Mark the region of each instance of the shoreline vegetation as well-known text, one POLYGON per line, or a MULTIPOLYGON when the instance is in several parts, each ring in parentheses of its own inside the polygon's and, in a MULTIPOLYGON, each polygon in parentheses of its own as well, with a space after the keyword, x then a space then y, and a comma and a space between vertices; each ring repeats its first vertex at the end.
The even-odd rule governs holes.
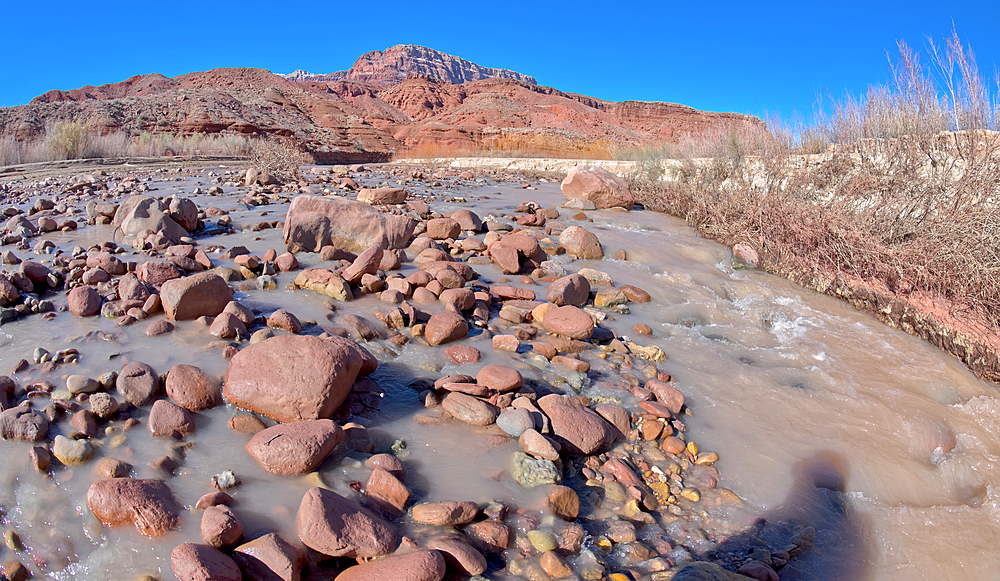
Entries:
MULTIPOLYGON (((989 82, 981 75, 973 53, 954 32, 941 46, 928 39, 926 49, 918 52, 899 41, 897 59, 890 62, 891 81, 870 87, 864 95, 823 99, 810 125, 768 117, 765 130, 720 131, 674 144, 622 145, 601 141, 581 143, 559 133, 541 134, 503 130, 485 138, 473 151, 428 142, 395 155, 435 163, 442 157, 538 157, 635 161, 629 180, 633 193, 646 208, 683 218, 706 237, 730 246, 743 243, 757 251, 763 269, 843 300, 958 357, 983 379, 1000 383, 1000 79, 989 82)), ((217 155, 249 158, 254 166, 276 171, 295 163, 306 163, 290 144, 232 134, 191 134, 93 135, 85 125, 63 121, 50 127, 45 139, 26 144, 7 139, 0 142, 0 166, 49 160, 81 158, 217 155)))

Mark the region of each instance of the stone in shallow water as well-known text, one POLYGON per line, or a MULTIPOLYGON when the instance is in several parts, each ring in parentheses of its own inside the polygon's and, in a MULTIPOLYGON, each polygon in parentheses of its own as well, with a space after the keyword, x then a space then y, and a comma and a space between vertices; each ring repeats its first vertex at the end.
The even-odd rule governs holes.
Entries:
POLYGON ((513 477, 518 483, 527 488, 545 484, 559 484, 561 480, 561 474, 554 461, 543 459, 535 459, 522 452, 515 452, 513 456, 513 477))

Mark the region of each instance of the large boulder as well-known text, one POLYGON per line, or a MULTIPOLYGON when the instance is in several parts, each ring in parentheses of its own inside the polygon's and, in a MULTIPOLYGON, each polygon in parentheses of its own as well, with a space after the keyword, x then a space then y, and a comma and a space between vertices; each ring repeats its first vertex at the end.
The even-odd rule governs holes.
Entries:
POLYGON ((301 571, 303 567, 303 556, 300 550, 280 537, 277 533, 268 533, 236 548, 232 556, 251 581, 299 581, 301 577, 301 571))
POLYGON ((233 559, 221 551, 211 546, 191 543, 185 543, 175 547, 171 554, 171 569, 178 581, 242 581, 243 577, 240 568, 233 559))
POLYGON ((344 401, 358 376, 366 375, 377 369, 377 361, 365 349, 348 339, 337 337, 321 338, 313 336, 282 335, 270 338, 245 348, 235 355, 230 363, 225 382, 224 396, 232 404, 267 416, 280 422, 331 417, 344 401))
POLYGON ((339 425, 328 419, 316 419, 279 424, 256 433, 246 445, 246 450, 270 473, 281 475, 296 475, 308 473, 316 468, 333 450, 343 438, 344 432, 339 425))
POLYGON ((537 404, 550 420, 552 432, 563 446, 563 451, 576 455, 591 455, 614 442, 615 437, 614 430, 600 415, 583 405, 577 397, 554 394, 550 394, 539 399, 537 404))
POLYGON ((120 206, 116 212, 112 225, 114 229, 114 238, 116 242, 120 242, 132 239, 143 230, 149 230, 155 233, 162 231, 165 236, 173 240, 188 236, 188 231, 171 218, 168 206, 161 201, 149 196, 133 196, 126 199, 120 206))
POLYGON ((174 320, 189 320, 204 316, 214 317, 220 313, 233 298, 233 292, 224 279, 213 272, 203 272, 197 274, 170 280, 163 283, 160 293, 162 307, 167 316, 174 320))
POLYGON ((342 198, 301 195, 293 199, 286 216, 282 238, 290 252, 306 251, 317 252, 324 246, 330 245, 353 252, 360 252, 376 244, 385 249, 403 248, 407 246, 416 224, 412 218, 384 213, 362 202, 342 198))
POLYGON ((149 479, 114 478, 96 481, 90 487, 87 493, 87 504, 92 513, 104 524, 114 527, 134 523, 140 532, 151 537, 160 537, 179 527, 181 507, 174 498, 168 485, 163 480, 149 479))
POLYGON ((308 547, 328 556, 367 559, 388 554, 394 548, 396 541, 396 528, 386 520, 358 504, 326 489, 314 487, 304 495, 297 513, 296 526, 300 540, 308 547))
POLYGON ((440 551, 432 550, 418 550, 411 552, 392 556, 360 564, 346 569, 337 576, 337 581, 378 581, 391 579, 395 581, 440 581, 446 573, 446 563, 443 555, 440 551))
POLYGON ((579 165, 570 169, 566 177, 561 184, 561 191, 567 199, 581 198, 591 201, 597 209, 620 207, 631 210, 634 204, 634 199, 625 181, 621 178, 601 167, 585 165, 579 165))
POLYGON ((44 439, 48 433, 49 424, 45 416, 26 406, 19 406, 0 412, 0 438, 17 441, 32 442, 44 439))
POLYGON ((560 278, 553 282, 547 287, 545 299, 559 306, 571 305, 578 306, 583 306, 588 301, 591 288, 589 281, 580 274, 575 273, 560 278))
POLYGON ((591 232, 577 225, 567 227, 558 237, 559 245, 566 249, 566 252, 575 257, 581 259, 599 259, 603 258, 603 248, 597 236, 591 232))

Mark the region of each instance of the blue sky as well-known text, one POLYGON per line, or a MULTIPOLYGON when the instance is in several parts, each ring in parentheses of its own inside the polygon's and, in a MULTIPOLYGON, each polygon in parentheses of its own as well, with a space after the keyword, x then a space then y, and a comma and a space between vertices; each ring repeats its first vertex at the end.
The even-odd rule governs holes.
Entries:
POLYGON ((922 48, 928 35, 939 41, 951 33, 952 21, 963 40, 974 48, 981 69, 992 79, 1000 57, 1000 2, 896 2, 879 0, 828 2, 670 2, 450 2, 260 2, 253 0, 233 4, 180 0, 168 3, 120 2, 81 3, 53 0, 43 3, 9 2, 4 6, 5 26, 0 54, 0 106, 19 105, 50 89, 68 89, 121 81, 133 75, 155 72, 171 76, 223 66, 261 67, 278 73, 301 69, 324 73, 348 68, 361 53, 398 44, 421 44, 489 66, 508 68, 536 77, 540 84, 609 100, 653 100, 677 102, 708 110, 752 113, 811 114, 817 95, 855 93, 888 77, 886 50, 894 54, 897 38, 922 48))

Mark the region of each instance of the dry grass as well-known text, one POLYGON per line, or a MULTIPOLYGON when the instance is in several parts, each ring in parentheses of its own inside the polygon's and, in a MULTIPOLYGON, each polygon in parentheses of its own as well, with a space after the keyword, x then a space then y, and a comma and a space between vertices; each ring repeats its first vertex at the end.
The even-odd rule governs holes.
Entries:
POLYGON ((249 142, 248 165, 264 173, 269 173, 285 181, 299 178, 299 166, 310 162, 310 158, 304 153, 290 144, 274 139, 259 139, 249 142))
POLYGON ((213 155, 233 157, 247 157, 255 140, 244 135, 228 134, 198 134, 176 135, 172 133, 155 133, 145 132, 132 136, 124 132, 101 134, 85 123, 61 121, 48 125, 44 137, 30 142, 19 142, 9 135, 0 139, 0 166, 71 159, 87 159, 113 157, 147 157, 213 155))
POLYGON ((657 160, 641 164, 632 179, 634 189, 645 206, 686 218, 706 236, 727 244, 746 243, 758 250, 767 268, 804 282, 821 278, 863 281, 902 297, 921 292, 946 300, 954 314, 985 323, 1000 333, 1000 140, 997 95, 979 76, 973 56, 954 35, 941 50, 930 44, 931 69, 920 63, 919 56, 902 43, 892 85, 872 87, 863 97, 838 100, 813 126, 797 131, 798 141, 791 147, 777 134, 774 147, 743 153, 718 155, 709 160, 686 158, 677 169, 657 180, 664 167, 657 160))

